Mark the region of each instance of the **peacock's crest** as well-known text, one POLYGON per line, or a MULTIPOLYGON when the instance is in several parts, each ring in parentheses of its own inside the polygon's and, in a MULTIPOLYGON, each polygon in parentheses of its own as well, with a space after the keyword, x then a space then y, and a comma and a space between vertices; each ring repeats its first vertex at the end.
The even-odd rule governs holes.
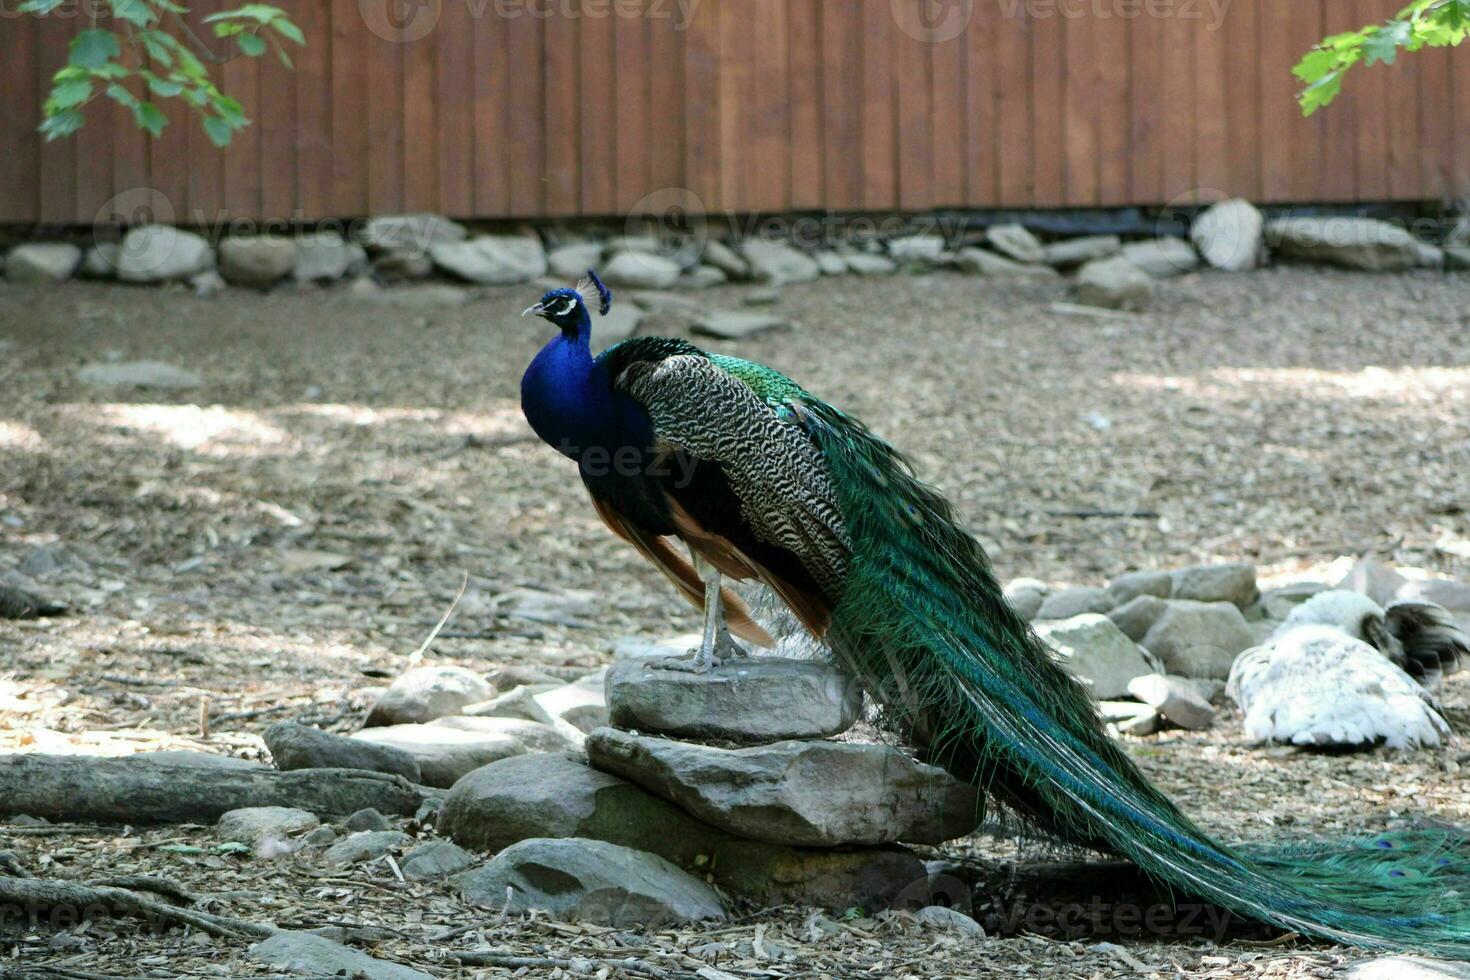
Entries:
POLYGON ((588 268, 586 277, 578 282, 576 289, 582 296, 589 308, 593 306, 592 299, 594 291, 598 299, 597 307, 599 314, 605 316, 610 310, 613 295, 611 290, 603 283, 594 270, 588 268))

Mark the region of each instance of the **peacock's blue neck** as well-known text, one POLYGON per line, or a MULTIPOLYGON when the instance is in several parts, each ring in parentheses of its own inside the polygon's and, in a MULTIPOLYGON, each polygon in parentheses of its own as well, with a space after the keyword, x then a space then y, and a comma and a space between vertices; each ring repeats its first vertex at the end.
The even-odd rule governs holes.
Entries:
POLYGON ((606 387, 592 384, 595 362, 590 352, 590 324, 585 321, 576 332, 563 331, 544 346, 524 373, 521 386, 521 400, 524 414, 540 438, 567 456, 577 460, 586 447, 597 441, 598 419, 606 415, 610 394, 606 387))

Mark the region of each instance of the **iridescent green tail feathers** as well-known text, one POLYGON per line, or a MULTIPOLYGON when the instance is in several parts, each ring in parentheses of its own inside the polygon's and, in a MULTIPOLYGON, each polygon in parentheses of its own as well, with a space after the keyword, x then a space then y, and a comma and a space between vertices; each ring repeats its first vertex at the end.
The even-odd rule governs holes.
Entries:
POLYGON ((1059 667, 1028 625, 1008 607, 980 545, 957 524, 945 500, 913 477, 904 459, 856 421, 803 392, 799 412, 826 460, 851 541, 851 564, 828 636, 835 657, 864 683, 889 721, 922 746, 933 760, 985 789, 992 800, 1053 837, 1129 858, 1178 894, 1209 901, 1242 916, 1308 935, 1365 947, 1420 950, 1470 960, 1470 842, 1457 830, 1432 828, 1345 842, 1230 847, 1207 835, 1149 782, 1102 727, 1089 695, 1059 667))

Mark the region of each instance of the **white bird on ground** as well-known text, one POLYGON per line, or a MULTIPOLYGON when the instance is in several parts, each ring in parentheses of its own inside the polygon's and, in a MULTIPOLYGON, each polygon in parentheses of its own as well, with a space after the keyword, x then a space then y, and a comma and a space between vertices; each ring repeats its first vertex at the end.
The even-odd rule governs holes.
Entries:
POLYGON ((1430 693, 1470 650, 1470 640, 1444 608, 1424 601, 1396 601, 1383 608, 1364 594, 1333 589, 1316 595, 1295 608, 1264 644, 1241 653, 1232 667, 1226 691, 1245 713, 1244 731, 1252 740, 1319 746, 1365 746, 1381 741, 1394 749, 1438 744, 1452 734, 1430 693))

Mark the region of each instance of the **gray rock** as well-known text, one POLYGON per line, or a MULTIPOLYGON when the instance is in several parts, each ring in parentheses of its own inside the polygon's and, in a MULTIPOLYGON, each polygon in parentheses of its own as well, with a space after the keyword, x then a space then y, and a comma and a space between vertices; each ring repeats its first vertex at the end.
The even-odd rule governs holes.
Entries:
POLYGON ((434 264, 426 253, 408 249, 392 249, 379 254, 373 260, 372 265, 373 273, 388 282, 411 281, 426 279, 433 274, 434 264))
POLYGON ((1370 271, 1395 271, 1418 267, 1423 259, 1419 242, 1404 228, 1374 219, 1354 217, 1288 217, 1271 220, 1265 224, 1264 236, 1268 244, 1284 257, 1370 271))
POLYGON ((525 746, 519 739, 504 733, 469 731, 425 724, 401 724, 365 729, 354 734, 352 738, 375 744, 397 748, 413 756, 419 767, 423 785, 442 788, 453 786, 462 776, 491 762, 527 752, 525 746))
POLYGON ((721 270, 732 280, 742 280, 750 277, 750 266, 735 250, 725 243, 718 240, 708 240, 704 245, 701 257, 703 262, 721 270))
POLYGON ((481 676, 464 668, 453 666, 432 666, 414 669, 396 678, 380 696, 364 722, 367 727, 426 722, 445 715, 457 714, 467 705, 486 700, 491 695, 491 686, 481 676))
POLYGON ((1462 245, 1445 245, 1443 248, 1444 268, 1449 271, 1463 271, 1470 270, 1470 246, 1462 245))
POLYGON ((334 843, 323 853, 323 861, 330 866, 345 866, 379 858, 412 841, 408 834, 395 830, 363 831, 350 834, 334 843))
POLYGON ((600 269, 600 275, 609 286, 634 289, 663 289, 671 287, 679 280, 681 266, 671 258, 649 252, 637 251, 621 251, 600 269))
POLYGON ((1063 666, 1086 685, 1096 698, 1101 700, 1120 697, 1128 693, 1128 684, 1136 677, 1154 672, 1154 668, 1132 640, 1127 637, 1118 626, 1105 616, 1094 613, 1086 613, 1066 620, 1037 623, 1036 632, 1057 654, 1063 666))
POLYGON ((1029 621, 1035 619, 1046 597, 1051 590, 1047 584, 1033 578, 1021 578, 1010 581, 1004 586, 1003 594, 1014 610, 1023 618, 1029 621))
POLYGON ((1442 269, 1447 265, 1446 253, 1439 247, 1431 244, 1416 240, 1415 244, 1419 258, 1418 264, 1419 268, 1442 269))
POLYGON ((791 326, 786 319, 774 313, 716 310, 709 311, 692 325, 692 331, 697 334, 724 339, 741 339, 772 330, 791 326))
POLYGON ((338 839, 338 834, 330 825, 321 825, 302 837, 302 843, 307 846, 316 847, 327 847, 338 839))
POLYGON ((986 241, 992 248, 1006 256, 1019 262, 1033 264, 1043 262, 1045 253, 1041 244, 1023 225, 1013 223, 988 226, 985 233, 986 241))
POLYGON ((843 256, 833 251, 824 249, 813 252, 812 256, 818 265, 822 275, 827 276, 842 276, 847 274, 848 268, 843 256))
POLYGON ((634 335, 644 320, 644 311, 637 305, 627 302, 614 303, 607 314, 594 317, 591 349, 594 355, 617 343, 634 335))
POLYGON ((92 279, 110 279, 116 276, 119 257, 121 253, 121 244, 117 242, 101 242, 87 249, 78 272, 82 277, 92 279))
POLYGON ((296 264, 298 248, 295 242, 286 238, 270 236, 227 236, 220 243, 218 251, 218 271, 227 282, 240 286, 258 288, 268 287, 290 275, 296 264))
POLYGON ((1168 571, 1152 570, 1142 570, 1123 574, 1112 581, 1108 587, 1108 591, 1115 604, 1124 604, 1141 595, 1169 598, 1172 594, 1173 577, 1168 571))
POLYGON ((931 905, 919 909, 915 914, 915 921, 920 925, 931 930, 953 932, 965 937, 978 940, 987 937, 984 928, 973 918, 956 909, 940 905, 931 905))
POLYGON ((214 267, 216 257, 207 240, 193 233, 164 225, 147 225, 133 228, 123 238, 117 262, 117 277, 124 282, 147 283, 183 280, 214 267))
POLYGON ((774 305, 780 301, 781 295, 781 289, 772 287, 770 288, 751 288, 740 297, 742 305, 752 307, 774 305))
POLYGON ((1202 697, 1190 679, 1158 674, 1150 674, 1137 677, 1130 681, 1127 691, 1140 701, 1153 707, 1168 721, 1179 727, 1191 730, 1202 730, 1208 728, 1214 720, 1215 711, 1206 699, 1202 697))
POLYGON ((821 276, 820 267, 811 256, 787 243, 762 239, 749 239, 743 245, 744 256, 754 277, 773 284, 810 281, 821 276))
POLYGON ((81 383, 93 386, 109 387, 152 388, 174 390, 189 390, 202 387, 204 381, 198 374, 163 362, 153 361, 133 361, 125 362, 90 364, 78 370, 77 378, 81 383))
POLYGON ((1114 607, 1116 603, 1107 590, 1099 587, 1079 587, 1060 590, 1049 593, 1042 602, 1035 616, 1036 620, 1063 620, 1087 613, 1105 613, 1114 607))
POLYGON ((281 931, 264 940, 249 947, 249 956, 258 962, 292 973, 314 977, 349 977, 364 980, 435 980, 431 975, 402 965, 380 960, 313 933, 293 931, 281 931))
POLYGON ((435 266, 466 281, 484 285, 504 285, 525 282, 543 275, 547 272, 547 257, 540 239, 530 235, 487 235, 461 242, 443 242, 429 246, 428 254, 435 266))
POLYGON ((591 618, 597 616, 598 610, 595 594, 582 590, 570 590, 555 592, 529 588, 519 588, 505 594, 503 600, 509 607, 508 615, 513 618, 578 628, 584 628, 590 625, 591 618))
POLYGON ((1190 240, 1208 265, 1226 271, 1245 271, 1263 264, 1266 251, 1263 235, 1264 221, 1260 212, 1247 200, 1236 198, 1215 203, 1196 218, 1190 229, 1190 240))
POLYGON ((1356 591, 1368 596, 1380 605, 1385 605, 1396 597, 1409 580, 1388 565, 1371 558, 1359 558, 1342 579, 1334 584, 1334 588, 1356 591))
POLYGON ((417 762, 411 754, 390 746, 378 745, 291 722, 281 722, 268 727, 263 737, 277 768, 284 771, 312 768, 347 768, 397 774, 415 783, 421 782, 421 773, 417 762))
POLYGON ((391 824, 381 812, 374 808, 368 807, 359 810, 348 816, 343 823, 344 829, 354 832, 371 831, 387 831, 393 829, 391 824))
POLYGON ((297 243, 297 252, 291 271, 292 278, 298 282, 329 282, 360 273, 368 267, 367 255, 363 247, 355 242, 346 242, 337 232, 323 231, 302 236, 297 243))
POLYGON ((1157 710, 1151 706, 1133 701, 1104 701, 1099 704, 1100 715, 1105 722, 1114 726, 1120 733, 1141 737, 1155 733, 1160 727, 1162 719, 1157 710))
POLYGON ((580 744, 580 740, 569 737, 566 733, 551 725, 521 717, 467 716, 446 716, 429 723, 430 727, 442 727, 469 732, 510 737, 521 743, 527 753, 546 752, 557 752, 575 748, 580 744))
POLYGON ((1329 586, 1321 582, 1297 582, 1281 586, 1263 593, 1256 604, 1266 620, 1283 621, 1295 607, 1317 593, 1327 590, 1329 586))
POLYGON ((1396 595, 1397 599, 1413 600, 1433 602, 1452 612, 1470 612, 1470 585, 1451 579, 1435 578, 1410 580, 1401 587, 1396 595))
POLYGON ((476 857, 468 851, 450 842, 436 840, 423 843, 409 851, 399 863, 404 877, 411 880, 422 880, 438 878, 462 871, 474 865, 476 857))
POLYGON ((74 244, 62 242, 33 242, 18 245, 9 251, 5 264, 5 277, 11 281, 36 283, 55 282, 67 280, 76 272, 82 260, 82 250, 74 244))
POLYGON ((736 660, 702 674, 656 669, 636 660, 616 663, 608 670, 605 693, 612 726, 675 736, 723 738, 741 741, 771 741, 795 738, 819 738, 843 733, 859 719, 862 705, 861 689, 833 666, 824 663, 765 657, 736 660))
POLYGON ((1087 262, 1079 269, 1074 289, 1078 302, 1103 308, 1141 311, 1147 307, 1152 297, 1154 289, 1152 278, 1121 255, 1087 262))
POLYGON ((824 741, 784 741, 764 746, 730 749, 667 740, 601 728, 587 737, 586 751, 592 766, 621 777, 676 804, 704 822, 737 836, 782 844, 819 847, 904 842, 936 844, 970 834, 981 817, 980 800, 974 787, 960 782, 938 767, 919 763, 892 746, 824 741))
POLYGON ((520 840, 537 837, 585 837, 655 853, 687 871, 704 876, 729 893, 762 905, 795 904, 835 907, 883 908, 925 873, 921 860, 904 848, 802 849, 737 838, 704 824, 680 808, 621 779, 589 768, 584 762, 561 754, 510 758, 469 774, 447 794, 436 828, 464 848, 497 852, 520 840))
POLYGON ((261 763, 220 754, 187 750, 166 750, 154 752, 139 753, 129 758, 148 763, 189 766, 200 768, 242 769, 264 769, 269 768, 261 763))
POLYGON ((694 921, 723 920, 728 917, 718 895, 710 886, 657 855, 597 840, 574 838, 524 840, 506 849, 483 867, 459 874, 454 881, 469 904, 499 910, 508 903, 512 912, 542 909, 559 921, 576 920, 618 927, 652 927, 694 921))
POLYGON ((188 278, 187 282, 194 295, 198 297, 209 297, 224 291, 228 285, 223 277, 216 271, 211 269, 196 274, 188 278))
POLYGON ((1060 275, 1048 265, 1020 263, 982 248, 966 247, 958 250, 956 254, 956 266, 962 271, 970 274, 997 277, 1011 277, 1044 280, 1056 280, 1060 275))
POLYGON ((711 265, 698 265, 682 273, 675 284, 675 288, 682 290, 701 290, 721 285, 728 281, 728 275, 721 270, 711 265))
POLYGON ((689 315, 702 308, 702 301, 676 292, 649 290, 641 290, 633 293, 632 298, 642 308, 653 314, 671 313, 689 315))
POLYGON ((216 833, 224 839, 246 842, 255 845, 268 838, 284 841, 288 838, 310 831, 320 825, 320 819, 310 812, 293 808, 276 806, 241 808, 229 811, 220 816, 216 824, 216 833))
POLYGON ((566 731, 565 725, 580 733, 587 733, 608 723, 609 713, 606 695, 606 684, 603 672, 596 672, 575 682, 531 695, 529 707, 531 718, 559 730, 566 731))
POLYGON ((1339 975, 1344 980, 1470 980, 1470 964, 1415 956, 1389 956, 1346 964, 1339 975))
POLYGON ((463 712, 464 716, 529 720, 534 718, 531 698, 536 694, 562 686, 563 682, 552 679, 545 682, 519 685, 504 691, 484 701, 465 706, 463 712))
POLYGON ((563 245, 550 251, 547 257, 547 262, 551 275, 570 282, 575 282, 585 275, 589 269, 595 269, 601 260, 603 253, 603 246, 596 242, 580 242, 563 245))
POLYGON ((887 252, 893 261, 900 264, 919 263, 935 263, 945 251, 945 242, 941 236, 926 234, 917 234, 893 239, 887 241, 887 252))
POLYGON ((1141 642, 1152 654, 1162 659, 1168 673, 1194 678, 1226 679, 1237 655, 1254 644, 1255 636, 1236 605, 1226 602, 1210 603, 1172 599, 1141 642))
POLYGON ((1193 271, 1200 266, 1200 257, 1188 241, 1178 238, 1167 237, 1128 243, 1123 246, 1121 254, 1124 259, 1155 280, 1169 278, 1193 271))
POLYGON ((1168 606, 1165 600, 1153 595, 1139 595, 1106 614, 1122 631, 1125 635, 1136 642, 1140 642, 1168 606))
POLYGON ((1230 602, 1243 609, 1254 603, 1259 597, 1255 567, 1247 563, 1229 563, 1225 564, 1190 566, 1172 572, 1172 598, 1209 602, 1230 602))
POLYGON ((443 216, 429 213, 380 216, 368 219, 357 231, 357 240, 374 253, 401 250, 425 254, 432 245, 464 241, 467 236, 466 228, 443 216))
POLYGON ((1117 235, 1096 235, 1071 238, 1047 244, 1043 248, 1042 260, 1045 264, 1059 268, 1071 268, 1092 260, 1109 257, 1120 252, 1122 244, 1117 235))
POLYGON ((851 253, 844 257, 847 267, 852 273, 862 276, 884 276, 894 274, 897 270, 897 264, 891 259, 881 255, 862 253, 851 253))

